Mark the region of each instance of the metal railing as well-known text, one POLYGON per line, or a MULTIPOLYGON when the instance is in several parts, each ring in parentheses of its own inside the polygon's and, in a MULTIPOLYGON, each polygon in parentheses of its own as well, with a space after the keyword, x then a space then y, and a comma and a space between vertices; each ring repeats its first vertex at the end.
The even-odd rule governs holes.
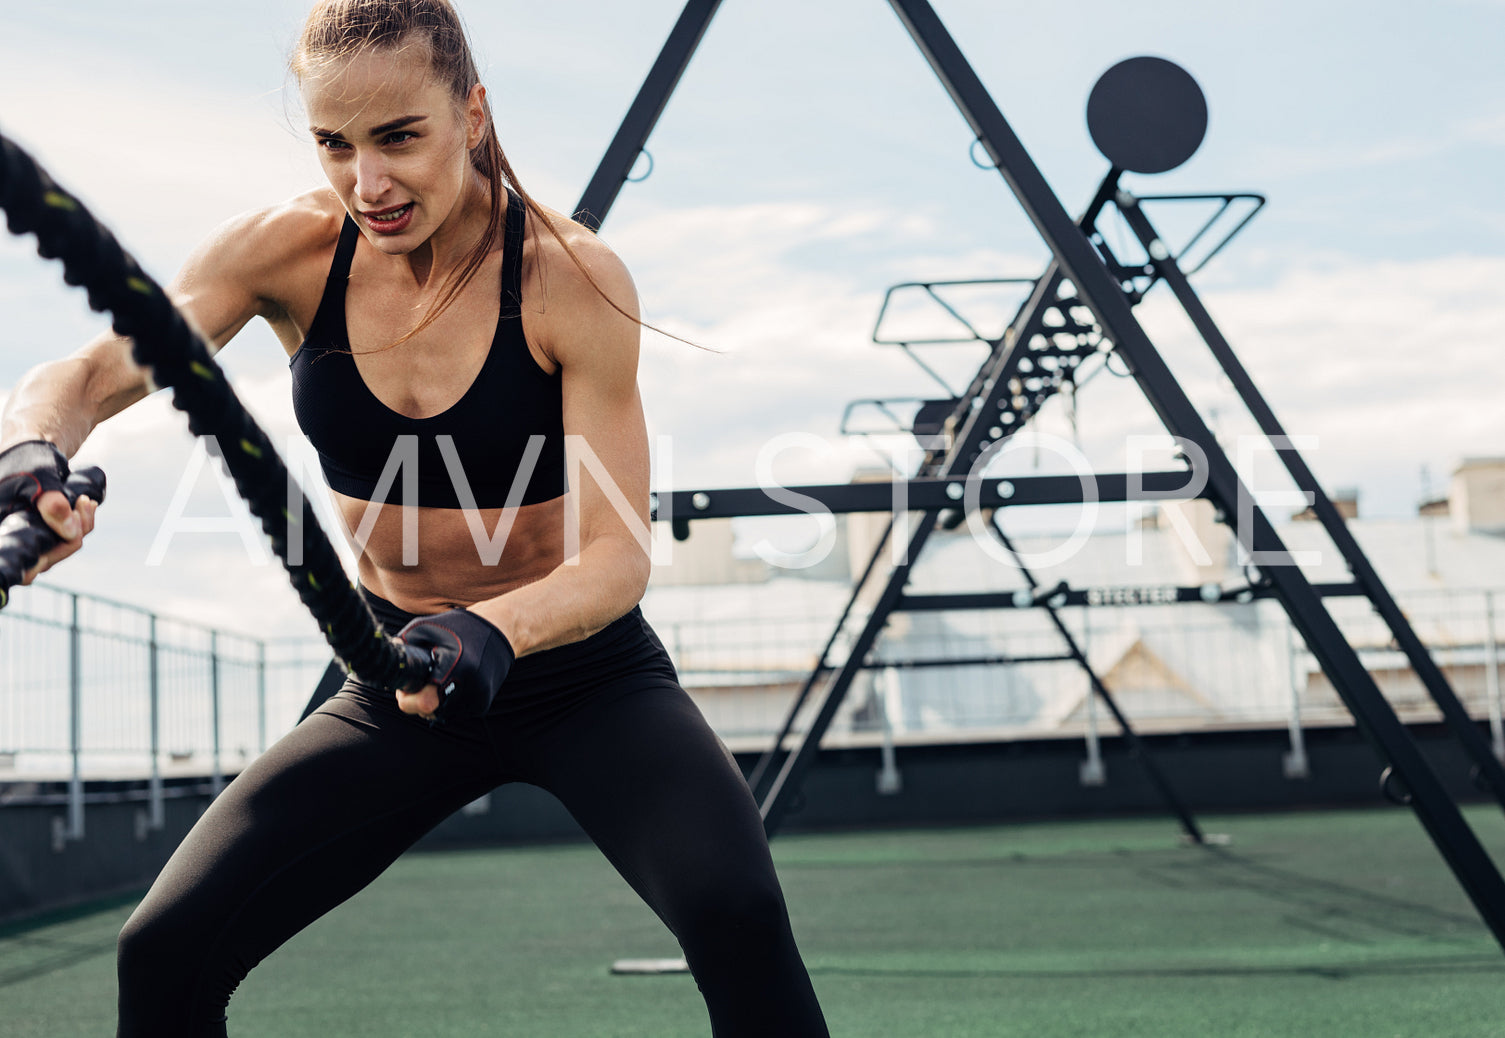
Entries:
MULTIPOLYGON (((1276 601, 1243 604, 1103 607, 1063 610, 1062 616, 1131 721, 1146 730, 1289 727, 1297 771, 1304 760, 1303 727, 1352 724, 1350 715, 1276 601)), ((857 684, 829 735, 863 737, 874 733, 923 740, 988 733, 1004 738, 1111 735, 1117 728, 1091 694, 1086 674, 1068 661, 943 665, 943 660, 1052 658, 1063 649, 1059 635, 1040 612, 1011 611, 904 614, 893 619, 874 653, 875 666, 857 684)), ((674 657, 683 683, 721 735, 750 745, 777 730, 829 631, 829 618, 671 622, 654 619, 651 600, 644 608, 674 657)), ((1401 596, 1401 604, 1471 716, 1489 724, 1495 754, 1505 760, 1505 726, 1502 722, 1499 627, 1505 590, 1424 591, 1401 596)), ((1401 718, 1408 723, 1439 722, 1441 714, 1365 599, 1330 600, 1333 614, 1401 718)))
MULTIPOLYGON (((176 777, 206 778, 214 791, 294 725, 330 658, 318 637, 261 639, 160 615, 140 607, 42 586, 31 588, 0 616, 0 782, 19 800, 29 786, 68 803, 65 837, 81 836, 89 779, 137 780, 152 824, 161 825, 163 801, 176 777)), ((1352 722, 1278 604, 1258 602, 1240 606, 1096 607, 1062 613, 1129 718, 1147 731, 1286 726, 1292 735, 1288 772, 1304 769, 1303 728, 1352 722)), ((1093 758, 1098 738, 1115 730, 1090 693, 1086 675, 1071 663, 945 664, 946 660, 1047 657, 1061 649, 1058 636, 1038 612, 1012 611, 913 614, 897 617, 831 732, 838 738, 935 741, 952 737, 1084 737, 1093 758)), ((681 680, 722 737, 745 746, 761 744, 776 732, 830 629, 828 615, 686 619, 682 597, 675 616, 656 617, 651 593, 644 608, 679 669, 681 680)), ((1472 716, 1489 722, 1495 753, 1505 759, 1498 628, 1505 591, 1418 592, 1401 603, 1472 716)), ((1401 717, 1411 723, 1438 720, 1439 714, 1365 601, 1332 602, 1335 616, 1401 717)), ((736 589, 714 587, 705 594, 724 598, 736 589)))
POLYGON ((160 615, 142 607, 39 585, 16 599, 0 618, 0 780, 17 790, 67 779, 67 838, 82 837, 86 780, 102 778, 145 781, 150 825, 160 827, 167 781, 178 775, 207 776, 214 791, 293 724, 330 656, 318 639, 261 639, 160 615))

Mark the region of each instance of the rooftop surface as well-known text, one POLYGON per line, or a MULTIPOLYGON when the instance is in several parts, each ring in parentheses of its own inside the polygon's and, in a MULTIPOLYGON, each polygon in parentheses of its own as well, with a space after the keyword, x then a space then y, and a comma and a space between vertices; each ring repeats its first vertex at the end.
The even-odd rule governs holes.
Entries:
MULTIPOLYGON (((909 830, 781 837, 774 845, 794 924, 835 1037, 1044 1036, 1483 1038, 1505 1034, 1505 959, 1409 810, 1389 809, 1205 817, 1206 830, 1230 836, 1228 847, 1183 847, 1172 822, 1151 818, 960 829, 909 830)), ((411 853, 357 897, 301 934, 250 975, 230 1009, 234 1038, 518 1036, 525 1038, 675 1038, 706 1035, 710 1029, 691 977, 610 975, 613 959, 676 956, 676 944, 592 847, 572 845, 411 853)), ((8 1038, 89 1038, 114 1033, 114 940, 134 897, 0 929, 0 1032, 8 1038)), ((1496 809, 1469 809, 1469 820, 1497 861, 1505 860, 1505 822, 1496 809)))

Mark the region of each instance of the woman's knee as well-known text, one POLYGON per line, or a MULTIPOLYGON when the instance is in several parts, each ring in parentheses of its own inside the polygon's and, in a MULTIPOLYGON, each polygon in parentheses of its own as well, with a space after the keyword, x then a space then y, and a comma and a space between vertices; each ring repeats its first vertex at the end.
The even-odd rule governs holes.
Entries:
POLYGON ((185 942, 176 941, 160 917, 146 909, 144 903, 135 910, 120 932, 117 942, 117 970, 119 989, 120 1034, 131 1036, 159 1031, 164 1034, 173 1034, 173 1029, 162 1027, 168 1015, 181 1007, 184 992, 173 989, 187 973, 178 957, 183 953, 185 942))
POLYGON ((138 906, 122 928, 117 941, 117 965, 122 992, 161 987, 164 982, 171 983, 173 978, 181 978, 196 972, 190 968, 202 952, 183 927, 174 925, 169 917, 149 909, 149 901, 138 906))
POLYGON ((143 975, 149 975, 162 960, 162 956, 171 954, 172 943, 163 932, 164 928, 155 916, 138 906, 120 931, 117 942, 117 961, 122 983, 128 977, 134 980, 143 975))
POLYGON ((781 943, 789 938, 789 924, 786 904, 776 879, 772 876, 728 876, 708 877, 709 881, 696 884, 688 891, 681 908, 677 935, 689 954, 702 947, 735 946, 743 949, 781 943))
POLYGON ((149 896, 128 919, 117 939, 117 964, 119 987, 119 1036, 165 1038, 216 1036, 225 1034, 224 1005, 229 995, 216 984, 205 929, 194 922, 194 913, 171 903, 164 903, 149 896))

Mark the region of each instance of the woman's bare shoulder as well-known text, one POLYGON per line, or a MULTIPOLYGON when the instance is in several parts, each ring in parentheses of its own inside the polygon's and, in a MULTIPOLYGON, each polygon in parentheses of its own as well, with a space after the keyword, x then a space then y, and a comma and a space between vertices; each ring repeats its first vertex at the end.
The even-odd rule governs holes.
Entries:
POLYGON ((266 297, 281 298, 278 286, 298 283, 304 266, 312 265, 326 267, 340 233, 345 211, 332 191, 327 189, 311 191, 277 204, 239 214, 218 226, 190 257, 184 273, 220 278, 230 278, 266 297))
POLYGON ((541 335, 539 344, 554 361, 567 365, 582 348, 599 355, 604 344, 618 343, 635 364, 639 308, 635 286, 625 264, 604 240, 587 228, 555 210, 542 207, 555 234, 547 228, 532 227, 529 239, 534 276, 529 283, 539 303, 536 318, 541 335))
POLYGON ((343 211, 331 190, 309 192, 273 206, 243 213, 222 223, 198 246, 181 268, 170 289, 175 302, 189 311, 211 342, 225 343, 254 316, 266 318, 286 344, 299 338, 316 311, 340 230, 343 211))
POLYGON ((544 228, 534 227, 529 240, 534 267, 542 272, 541 280, 545 295, 544 306, 556 301, 575 307, 584 305, 588 310, 599 306, 615 310, 602 295, 603 291, 619 307, 637 317, 637 300, 635 288, 626 265, 603 239, 583 225, 552 209, 542 207, 555 234, 544 228))
POLYGON ((537 215, 529 214, 534 224, 529 244, 538 250, 551 274, 561 263, 572 264, 564 245, 588 263, 620 264, 620 260, 606 242, 588 228, 566 215, 546 206, 539 205, 539 209, 545 214, 554 233, 550 233, 549 229, 537 227, 537 215))
POLYGON ((312 190, 265 208, 241 215, 247 230, 264 236, 263 244, 286 249, 285 260, 298 251, 316 251, 332 247, 338 238, 347 213, 333 191, 326 187, 312 190))

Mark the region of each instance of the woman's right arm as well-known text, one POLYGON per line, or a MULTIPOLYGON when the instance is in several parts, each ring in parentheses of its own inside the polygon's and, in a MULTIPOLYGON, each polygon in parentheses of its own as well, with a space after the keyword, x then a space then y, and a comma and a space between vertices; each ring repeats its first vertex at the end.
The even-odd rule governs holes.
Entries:
POLYGON ((132 362, 130 340, 106 333, 68 357, 36 366, 25 374, 8 399, 0 425, 0 449, 24 440, 46 440, 56 445, 66 455, 73 456, 95 426, 148 394, 148 386, 144 371, 132 362))
MULTIPOLYGON (((192 254, 167 290, 175 304, 216 352, 255 316, 264 316, 285 342, 297 333, 291 310, 299 309, 297 294, 308 278, 305 267, 316 266, 338 228, 321 200, 308 195, 272 209, 246 214, 225 224, 192 254)), ((134 364, 130 339, 107 332, 69 356, 34 367, 23 376, 10 395, 0 418, 0 451, 26 440, 44 440, 54 444, 66 455, 72 457, 97 425, 148 395, 151 389, 146 370, 134 364)), ((37 500, 37 509, 65 542, 52 551, 25 581, 76 551, 84 534, 92 527, 92 507, 71 508, 63 495, 52 491, 37 500), (69 518, 78 518, 80 533, 67 537, 69 518)))

